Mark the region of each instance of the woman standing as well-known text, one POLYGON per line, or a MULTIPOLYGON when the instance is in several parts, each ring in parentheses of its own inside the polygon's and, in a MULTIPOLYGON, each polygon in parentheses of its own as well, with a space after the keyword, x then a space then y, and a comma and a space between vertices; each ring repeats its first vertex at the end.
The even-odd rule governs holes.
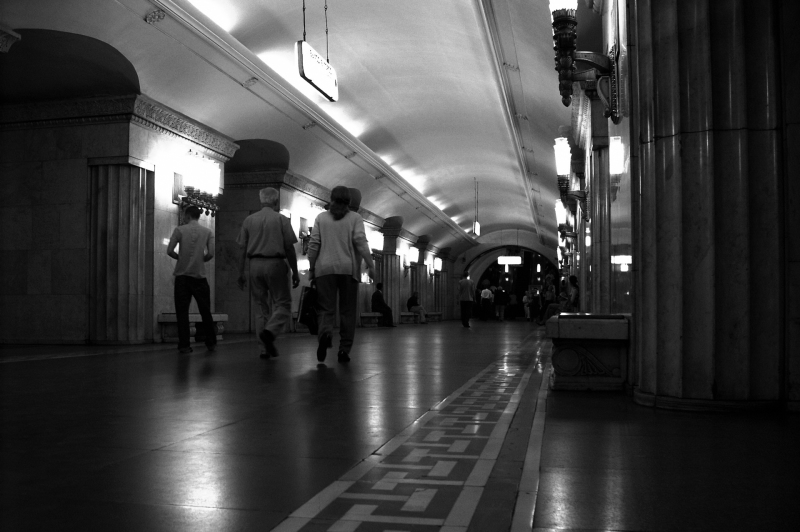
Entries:
POLYGON ((374 264, 367 241, 362 217, 349 209, 350 193, 347 187, 338 186, 332 189, 330 210, 318 215, 314 224, 308 250, 310 280, 315 283, 318 293, 318 317, 319 324, 317 358, 320 363, 325 360, 328 348, 332 346, 332 331, 334 326, 337 294, 339 299, 340 335, 338 362, 343 363, 350 362, 349 353, 352 347, 355 332, 357 299, 361 262, 362 258, 367 263, 369 277, 374 279, 374 264))

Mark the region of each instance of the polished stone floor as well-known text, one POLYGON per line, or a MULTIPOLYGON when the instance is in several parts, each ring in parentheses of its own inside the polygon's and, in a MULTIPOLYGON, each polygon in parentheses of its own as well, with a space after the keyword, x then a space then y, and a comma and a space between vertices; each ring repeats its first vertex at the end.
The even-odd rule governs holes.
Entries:
POLYGON ((800 521, 800 417, 788 415, 685 414, 638 407, 622 394, 547 393, 549 343, 535 324, 520 322, 476 322, 468 330, 453 322, 358 330, 350 365, 338 365, 332 349, 325 367, 317 367, 314 337, 290 333, 279 338, 280 358, 262 361, 253 338, 228 335, 213 354, 199 346, 189 356, 163 345, 128 347, 7 347, 0 349, 0 489, 0 530, 162 531, 336 530, 379 531, 625 530, 634 531, 729 530, 796 530, 800 521))

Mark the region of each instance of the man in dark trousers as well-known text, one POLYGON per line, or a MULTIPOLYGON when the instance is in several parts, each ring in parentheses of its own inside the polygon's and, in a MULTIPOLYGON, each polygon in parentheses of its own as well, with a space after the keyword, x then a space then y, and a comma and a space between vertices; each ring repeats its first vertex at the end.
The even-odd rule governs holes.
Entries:
POLYGON ((202 212, 198 207, 190 206, 184 211, 183 218, 185 223, 174 230, 167 249, 167 256, 177 260, 174 272, 175 281, 174 294, 179 341, 178 346, 180 353, 191 353, 190 339, 189 309, 192 297, 196 300, 199 312, 202 318, 205 331, 205 343, 209 351, 214 351, 216 346, 216 330, 210 310, 210 288, 206 278, 205 263, 211 260, 214 256, 215 241, 214 232, 209 228, 199 225, 198 221, 202 212), (174 251, 178 246, 178 252, 174 251))
POLYGON ((382 314, 382 318, 378 321, 380 326, 395 327, 392 310, 385 301, 382 290, 383 288, 383 283, 377 283, 375 292, 372 294, 371 303, 371 308, 372 312, 377 312, 382 314))

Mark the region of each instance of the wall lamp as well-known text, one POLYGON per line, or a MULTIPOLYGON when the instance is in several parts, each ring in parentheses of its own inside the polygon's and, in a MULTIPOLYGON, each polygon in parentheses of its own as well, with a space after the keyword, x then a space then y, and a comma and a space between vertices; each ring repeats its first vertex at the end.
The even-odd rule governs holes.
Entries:
POLYGON ((220 169, 216 161, 190 149, 187 155, 183 156, 179 161, 183 174, 174 173, 173 196, 173 203, 179 203, 182 209, 189 206, 194 206, 204 210, 206 215, 214 217, 218 208, 220 169))
POLYGON ((570 106, 573 92, 572 86, 573 80, 573 74, 575 70, 577 27, 577 0, 550 0, 550 7, 552 18, 553 35, 555 55, 555 68, 559 75, 559 90, 564 106, 570 106))
POLYGON ((555 67, 559 77, 559 90, 564 106, 571 106, 574 81, 586 82, 585 90, 590 93, 596 93, 606 106, 604 116, 617 124, 622 120, 619 85, 619 45, 614 42, 607 56, 591 52, 576 52, 577 26, 577 0, 550 0, 555 57, 555 67), (588 69, 577 72, 578 65, 588 69))

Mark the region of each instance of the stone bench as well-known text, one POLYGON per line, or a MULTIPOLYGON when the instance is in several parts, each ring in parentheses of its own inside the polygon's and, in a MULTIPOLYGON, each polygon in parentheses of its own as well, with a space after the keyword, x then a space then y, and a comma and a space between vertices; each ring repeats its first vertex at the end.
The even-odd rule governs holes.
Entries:
POLYGON ((630 315, 622 314, 595 314, 563 313, 546 321, 546 337, 551 338, 553 343, 552 362, 554 372, 551 388, 555 390, 622 390, 626 381, 629 340, 629 327, 630 315))
MULTIPOLYGON (((177 315, 173 313, 160 313, 157 320, 160 327, 161 337, 162 343, 178 343, 178 337, 177 315)), ((190 342, 204 342, 205 338, 203 334, 197 334, 197 331, 202 330, 202 316, 198 313, 189 313, 190 333, 190 342)), ((216 327, 217 340, 223 340, 222 334, 224 331, 224 324, 228 319, 228 314, 211 313, 216 327)))
POLYGON ((441 322, 442 320, 442 312, 440 311, 435 311, 433 312, 427 312, 426 315, 428 321, 431 322, 441 322))
POLYGON ((377 327, 382 314, 377 312, 363 312, 360 314, 361 326, 367 328, 373 328, 377 327))
POLYGON ((400 319, 399 324, 419 324, 419 316, 417 313, 409 312, 400 312, 400 319))

